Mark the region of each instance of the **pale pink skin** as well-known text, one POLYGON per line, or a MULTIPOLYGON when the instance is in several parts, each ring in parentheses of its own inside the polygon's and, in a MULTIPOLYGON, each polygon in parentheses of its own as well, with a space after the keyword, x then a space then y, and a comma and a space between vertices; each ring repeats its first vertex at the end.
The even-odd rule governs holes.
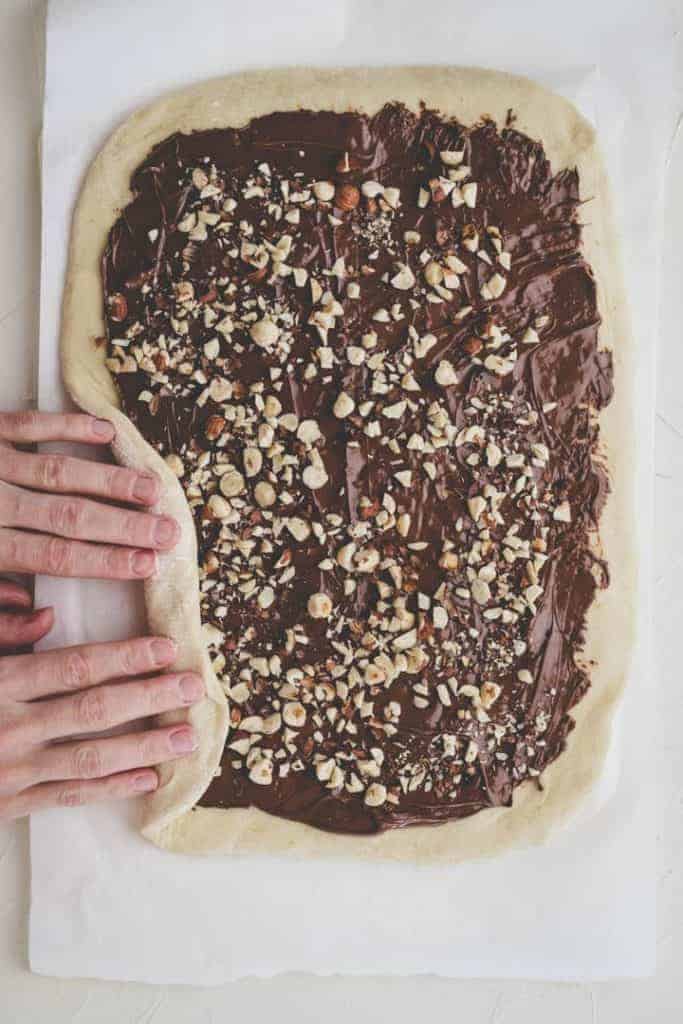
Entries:
MULTIPOLYGON (((119 642, 83 645, 37 654, 8 653, 35 643, 50 632, 57 612, 51 607, 33 610, 31 592, 18 583, 0 579, 0 820, 14 818, 51 805, 74 805, 154 791, 159 781, 153 766, 184 755, 196 748, 196 738, 190 725, 146 728, 142 721, 151 715, 192 705, 204 697, 204 684, 198 675, 169 671, 175 657, 175 643, 164 637, 145 637, 119 642), (100 735, 107 730, 131 723, 131 731, 119 731, 115 737, 100 735)), ((79 414, 0 413, 0 572, 109 579, 144 579, 156 571, 156 551, 169 550, 178 541, 179 529, 175 520, 146 511, 157 500, 158 478, 119 467, 58 455, 33 454, 18 450, 15 446, 63 440, 102 446, 111 442, 115 433, 110 423, 79 414), (125 503, 123 507, 100 501, 125 503)))

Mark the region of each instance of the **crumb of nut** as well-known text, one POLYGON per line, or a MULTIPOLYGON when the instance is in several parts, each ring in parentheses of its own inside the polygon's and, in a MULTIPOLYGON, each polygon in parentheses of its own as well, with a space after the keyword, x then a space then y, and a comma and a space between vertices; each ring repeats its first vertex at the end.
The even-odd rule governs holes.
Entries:
POLYGON ((397 188, 389 186, 390 187, 385 187, 381 195, 382 200, 392 209, 396 209, 399 205, 400 201, 400 190, 397 188))
POLYGON ((225 426, 225 421, 224 417, 217 415, 211 415, 208 419, 205 425, 205 435, 208 440, 215 440, 219 438, 225 426))
POLYGON ((477 195, 477 183, 471 182, 464 185, 461 190, 463 199, 466 206, 473 209, 476 205, 477 195))
POLYGON ((128 314, 128 303, 126 297, 121 293, 113 293, 108 300, 109 312, 112 320, 116 322, 121 322, 125 320, 128 314))
POLYGON ((307 603, 308 612, 311 618, 318 619, 328 618, 331 614, 333 606, 331 599, 326 593, 318 592, 310 596, 307 603))
POLYGON ((166 464, 176 477, 180 478, 184 475, 185 469, 182 459, 176 453, 171 453, 164 457, 166 464))
POLYGON ((350 345, 346 351, 347 357, 351 365, 358 366, 362 365, 366 358, 366 352, 362 347, 350 345))
POLYGON ((360 164, 357 158, 349 154, 346 150, 335 165, 335 169, 338 174, 348 174, 360 168, 360 164))
POLYGON ((440 284, 444 277, 443 268, 434 260, 430 260, 426 265, 423 272, 426 282, 431 286, 440 284))
POLYGON ((475 254, 479 248, 479 235, 474 225, 469 224, 462 227, 462 242, 464 247, 469 251, 475 254))
POLYGON ((493 442, 489 442, 486 448, 486 453, 487 463, 490 467, 494 468, 498 466, 502 460, 503 454, 500 448, 493 442))
POLYGON ((457 167, 462 163, 464 156, 464 150, 441 150, 439 154, 441 160, 444 165, 448 167, 457 167))
POLYGON ((382 806, 387 801, 387 791, 385 786, 379 783, 371 783, 368 787, 365 793, 364 801, 367 806, 376 807, 382 806))
POLYGON ((555 507, 553 514, 553 519, 560 522, 571 523, 571 509, 568 501, 565 500, 555 507))
POLYGON ((266 586, 259 594, 257 600, 259 607, 265 610, 273 605, 276 599, 276 594, 272 587, 266 586))
POLYGON ((297 438, 305 444, 314 444, 321 436, 320 430, 317 422, 311 419, 301 420, 297 430, 297 438))
POLYGON ((314 182, 313 187, 313 192, 316 198, 321 202, 331 202, 335 195, 335 190, 333 182, 323 180, 314 182))
POLYGON ((406 264, 399 263, 397 273, 391 279, 392 286, 398 290, 409 290, 415 286, 415 277, 410 267, 406 264))
POLYGON ((411 520, 411 516, 407 513, 402 513, 397 519, 396 524, 396 528, 400 535, 405 538, 408 534, 410 530, 411 520))
POLYGON ((458 383, 458 377, 452 364, 447 360, 443 359, 439 363, 435 372, 435 377, 436 383, 443 387, 447 387, 458 383))
POLYGON ((220 489, 223 495, 228 498, 235 497, 243 492, 245 485, 244 479, 241 473, 235 469, 231 468, 221 476, 220 485, 220 489))
POLYGON ((477 758, 479 753, 479 749, 477 744, 475 740, 471 740, 468 745, 465 755, 465 762, 469 764, 473 763, 477 758))
POLYGON ((360 190, 354 185, 346 183, 337 187, 335 198, 335 205, 340 209, 348 212, 356 208, 360 200, 360 190))
POLYGON ((506 285, 506 279, 501 275, 497 273, 494 273, 485 286, 488 290, 490 297, 494 299, 500 297, 505 289, 506 285))
POLYGON ((310 465, 306 466, 303 472, 302 477, 304 484, 312 490, 316 490, 321 488, 328 482, 328 475, 321 460, 317 462, 312 461, 310 465))
POLYGON ((271 785, 273 777, 273 762, 267 758, 261 757, 253 761, 249 771, 249 777, 251 781, 259 785, 271 785))
POLYGON ((296 516, 287 520, 287 529, 297 541, 302 542, 306 540, 310 536, 311 530, 309 525, 303 518, 296 516))
POLYGON ((274 487, 268 481, 261 481, 254 487, 254 497, 258 505, 263 508, 268 508, 275 504, 277 497, 274 487))
POLYGON ((264 317, 253 324, 250 330, 250 334, 255 343, 260 346, 267 347, 271 346, 276 343, 280 335, 280 331, 277 325, 269 317, 264 317))
POLYGON ((480 696, 481 704, 485 709, 489 709, 498 699, 502 691, 501 686, 491 681, 488 681, 483 683, 480 689, 480 696))
POLYGON ((365 182, 361 185, 361 193, 367 198, 375 198, 383 193, 384 187, 378 182, 370 180, 365 182))
POLYGON ((244 450, 243 457, 243 463, 246 475, 250 478, 258 475, 262 467, 263 458, 259 448, 249 447, 244 450))
POLYGON ((348 416, 355 410, 355 401, 345 392, 341 392, 335 401, 333 408, 334 415, 340 419, 346 418, 348 416))
POLYGON ((231 507, 225 499, 218 494, 214 494, 209 499, 207 503, 207 510, 212 518, 223 519, 228 518, 231 512, 231 507))
POLYGON ((465 341, 463 345, 464 350, 471 356, 477 356, 483 347, 483 341, 479 338, 475 336, 472 336, 465 341))
POLYGON ((286 724, 293 728, 300 728, 306 723, 307 717, 306 709, 302 703, 298 701, 293 701, 285 703, 282 714, 283 719, 286 724))
POLYGON ((194 186, 200 190, 206 187, 209 183, 209 178, 205 171, 201 168, 195 167, 192 172, 191 178, 194 186))
POLYGON ((435 335, 431 333, 427 333, 414 342, 414 350, 417 358, 424 358, 428 353, 437 343, 437 339, 435 335))
POLYGON ((454 572, 458 570, 460 563, 459 557, 455 552, 447 551, 439 558, 439 567, 446 569, 448 571, 454 572))
POLYGON ((471 588, 472 595, 477 604, 484 605, 488 603, 491 598, 491 594, 489 586, 484 580, 477 578, 472 581, 471 588))

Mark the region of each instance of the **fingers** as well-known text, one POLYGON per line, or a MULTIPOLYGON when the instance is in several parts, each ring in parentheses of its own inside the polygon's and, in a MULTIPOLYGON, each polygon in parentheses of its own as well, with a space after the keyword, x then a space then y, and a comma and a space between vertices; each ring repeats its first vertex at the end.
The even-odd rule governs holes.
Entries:
POLYGON ((80 414, 62 414, 42 413, 35 411, 25 411, 14 413, 0 413, 0 438, 15 443, 24 444, 54 441, 67 441, 94 444, 108 444, 113 440, 115 432, 111 423, 88 415, 80 414))
POLYGON ((29 590, 18 584, 8 580, 0 580, 0 607, 9 608, 31 608, 32 604, 32 597, 29 590))
POLYGON ((11 486, 0 488, 0 514, 5 525, 23 527, 65 537, 145 548, 168 549, 177 542, 180 532, 177 522, 170 517, 123 509, 76 497, 62 497, 26 492, 11 486))
POLYGON ((76 646, 36 654, 12 656, 0 659, 0 691, 7 699, 17 701, 30 701, 50 695, 77 691, 110 680, 141 675, 157 671, 170 665, 176 654, 176 645, 172 640, 162 637, 146 637, 131 640, 76 646))
POLYGON ((136 768, 152 766, 187 755, 198 747, 194 731, 189 725, 175 725, 103 739, 90 739, 61 743, 45 748, 33 759, 32 768, 40 781, 99 778, 136 768))
MULTIPOLYGON (((138 504, 151 505, 158 499, 160 485, 158 478, 152 474, 140 473, 126 468, 93 462, 58 454, 37 454, 18 451, 8 448, 0 448, 0 478, 8 483, 54 493, 74 493, 107 498, 114 501, 138 504)), ((0 414, 0 429, 2 419, 0 414)))
POLYGON ((12 613, 0 612, 0 649, 29 646, 35 643, 47 634, 51 629, 54 623, 54 613, 52 608, 45 608, 29 613, 12 613))
POLYGON ((32 534, 4 528, 0 533, 0 563, 5 571, 67 577, 107 579, 146 579, 156 571, 156 556, 153 551, 94 544, 39 534, 32 534))
POLYGON ((149 679, 103 685, 88 689, 74 696, 61 697, 31 705, 25 716, 25 741, 41 743, 82 733, 100 732, 150 716, 192 705, 203 698, 205 690, 201 677, 191 673, 163 675, 149 679))
POLYGON ((150 792, 158 787, 158 776, 152 768, 139 771, 130 771, 100 779, 45 783, 33 786, 11 797, 0 799, 0 820, 9 820, 46 808, 56 806, 78 806, 90 803, 131 797, 150 792))

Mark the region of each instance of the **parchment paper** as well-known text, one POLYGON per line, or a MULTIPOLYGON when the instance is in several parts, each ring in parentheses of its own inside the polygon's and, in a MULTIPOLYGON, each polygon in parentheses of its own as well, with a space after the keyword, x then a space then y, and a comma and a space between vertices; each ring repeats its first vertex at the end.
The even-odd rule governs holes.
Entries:
MULTIPOLYGON (((445 869, 279 861, 275 858, 197 859, 164 853, 142 840, 131 827, 136 809, 104 807, 41 813, 32 819, 31 967, 41 973, 198 984, 297 969, 322 973, 437 973, 441 975, 586 979, 649 973, 654 959, 654 882, 652 802, 646 768, 651 704, 648 639, 649 594, 643 586, 639 650, 608 769, 580 818, 547 847, 509 854, 499 860, 445 869)), ((175 0, 156 3, 56 0, 50 5, 43 155, 43 249, 39 395, 42 408, 59 408, 63 402, 57 355, 58 321, 71 207, 87 164, 112 128, 137 106, 166 89, 243 67, 303 63, 331 64, 421 62, 483 64, 526 73, 569 97, 597 124, 614 181, 626 242, 627 270, 632 283, 636 334, 642 341, 638 419, 642 443, 635 453, 643 483, 640 546, 651 534, 652 430, 655 330, 652 297, 656 284, 658 199, 666 122, 666 40, 652 40, 629 16, 637 5, 621 4, 625 33, 642 54, 657 52, 646 86, 625 73, 616 35, 614 54, 597 53, 584 36, 587 19, 601 16, 582 0, 574 5, 581 32, 564 22, 561 31, 537 26, 533 4, 434 2, 428 8, 401 2, 278 3, 261 0, 256 11, 208 0, 199 7, 175 0), (584 63, 599 59, 606 81, 584 63)), ((130 635, 142 629, 140 592, 130 585, 38 580, 38 602, 56 604, 59 619, 49 646, 130 635)))

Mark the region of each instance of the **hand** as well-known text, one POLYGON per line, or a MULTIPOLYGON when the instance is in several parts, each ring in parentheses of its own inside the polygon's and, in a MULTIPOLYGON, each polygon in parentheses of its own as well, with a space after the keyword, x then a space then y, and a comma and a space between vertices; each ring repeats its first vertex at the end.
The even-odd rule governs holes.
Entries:
MULTIPOLYGON (((185 707, 201 699, 205 690, 201 678, 190 673, 157 674, 173 662, 176 645, 161 637, 83 646, 43 653, 0 657, 0 819, 16 817, 53 804, 67 805, 149 792, 159 784, 152 766, 189 752, 197 745, 192 728, 185 723, 104 737, 103 732, 165 711, 185 707)), ((12 445, 62 440, 93 444, 109 444, 115 435, 111 424, 85 415, 0 414, 0 571, 117 579, 145 578, 156 570, 156 551, 172 548, 180 532, 174 519, 92 500, 99 498, 145 507, 155 503, 160 482, 152 475, 60 455, 33 454, 17 450, 12 445)), ((31 612, 31 595, 16 583, 0 580, 0 651, 33 644, 51 630, 55 616, 51 607, 31 612)))
MULTIPOLYGON (((179 528, 174 519, 92 500, 98 498, 142 507, 152 505, 159 495, 159 481, 154 475, 62 455, 29 453, 15 449, 12 445, 65 440, 101 446, 112 441, 115 431, 109 422, 80 414, 45 414, 33 413, 0 414, 0 571, 63 576, 120 579, 140 579, 152 575, 156 567, 156 551, 170 549, 179 539, 179 528)), ((21 629, 22 619, 20 615, 12 621, 22 636, 16 643, 33 643, 29 622, 24 636, 21 629)))
MULTIPOLYGON (((150 766, 182 756, 197 747, 193 728, 183 723, 106 737, 99 735, 106 730, 166 711, 189 706, 203 698, 204 688, 201 678, 191 673, 168 673, 139 678, 168 667, 175 655, 175 643, 163 638, 143 638, 123 642, 78 646, 48 652, 0 658, 0 820, 14 818, 51 805, 71 805, 136 795, 156 789, 159 777, 150 766), (86 733, 88 738, 70 738, 86 733)), ((29 595, 14 585, 2 584, 2 603, 24 608, 30 603, 29 595)))

